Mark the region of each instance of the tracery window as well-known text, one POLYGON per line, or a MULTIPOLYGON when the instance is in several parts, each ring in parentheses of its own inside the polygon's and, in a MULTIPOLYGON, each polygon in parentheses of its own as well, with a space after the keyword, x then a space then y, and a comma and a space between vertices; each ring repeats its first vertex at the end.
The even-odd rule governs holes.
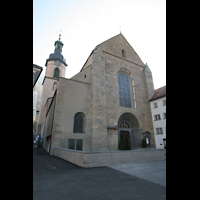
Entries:
POLYGON ((121 122, 120 127, 126 128, 130 128, 130 126, 126 121, 122 121, 124 122, 121 122))
POLYGON ((119 105, 123 107, 127 107, 131 108, 131 100, 130 91, 129 80, 126 74, 121 72, 119 73, 118 74, 118 82, 119 98, 119 105))

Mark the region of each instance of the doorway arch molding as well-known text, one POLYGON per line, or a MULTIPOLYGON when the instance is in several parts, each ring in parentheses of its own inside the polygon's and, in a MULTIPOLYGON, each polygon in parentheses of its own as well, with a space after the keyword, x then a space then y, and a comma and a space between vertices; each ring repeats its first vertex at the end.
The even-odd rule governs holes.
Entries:
POLYGON ((136 148, 141 146, 142 145, 141 140, 141 129, 138 121, 136 117, 131 113, 124 113, 119 117, 118 124, 118 145, 119 143, 120 137, 120 133, 121 131, 125 131, 129 132, 130 142, 130 144, 131 150, 136 149, 136 148), (125 123, 129 124, 129 128, 124 127, 120 127, 120 126, 122 122, 127 122, 125 123))
POLYGON ((139 128, 139 126, 140 128, 139 123, 136 117, 131 113, 125 113, 123 114, 119 117, 118 124, 119 129, 120 127, 120 122, 125 121, 126 121, 130 124, 130 128, 139 128))

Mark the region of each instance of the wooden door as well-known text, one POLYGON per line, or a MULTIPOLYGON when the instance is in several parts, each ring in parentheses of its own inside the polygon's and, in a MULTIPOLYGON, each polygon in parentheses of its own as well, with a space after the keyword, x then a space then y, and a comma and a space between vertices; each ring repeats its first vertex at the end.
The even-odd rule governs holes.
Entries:
POLYGON ((129 132, 127 131, 121 131, 120 134, 120 138, 122 141, 124 148, 123 150, 131 150, 130 147, 130 139, 129 132))

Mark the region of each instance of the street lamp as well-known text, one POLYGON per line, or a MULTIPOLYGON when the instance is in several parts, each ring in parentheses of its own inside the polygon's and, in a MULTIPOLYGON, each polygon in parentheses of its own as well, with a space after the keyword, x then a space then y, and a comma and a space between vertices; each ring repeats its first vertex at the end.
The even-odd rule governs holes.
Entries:
POLYGON ((38 116, 40 111, 38 110, 36 110, 36 121, 38 121, 38 116))
MULTIPOLYGON (((38 146, 41 145, 41 135, 37 135, 38 145, 38 146)), ((36 120, 38 123, 38 116, 40 111, 38 110, 36 110, 36 120)))

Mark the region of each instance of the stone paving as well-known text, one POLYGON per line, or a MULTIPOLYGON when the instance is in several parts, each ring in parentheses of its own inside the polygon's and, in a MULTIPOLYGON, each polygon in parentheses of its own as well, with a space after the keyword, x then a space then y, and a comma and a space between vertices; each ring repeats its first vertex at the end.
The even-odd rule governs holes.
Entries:
POLYGON ((149 162, 137 163, 127 164, 117 165, 109 166, 113 169, 115 169, 125 173, 142 179, 147 180, 152 182, 166 187, 166 161, 157 161, 153 162, 149 162))
POLYGON ((100 167, 87 169, 81 168, 73 164, 54 156, 51 156, 45 152, 43 148, 33 148, 33 200, 88 200, 88 199, 95 200, 166 200, 166 187, 162 185, 164 181, 157 181, 152 178, 148 180, 142 175, 143 173, 152 177, 156 176, 150 174, 162 174, 161 171, 164 170, 164 165, 162 162, 142 163, 138 163, 126 165, 107 167, 100 167), (125 173, 121 171, 122 169, 126 172, 125 173))

